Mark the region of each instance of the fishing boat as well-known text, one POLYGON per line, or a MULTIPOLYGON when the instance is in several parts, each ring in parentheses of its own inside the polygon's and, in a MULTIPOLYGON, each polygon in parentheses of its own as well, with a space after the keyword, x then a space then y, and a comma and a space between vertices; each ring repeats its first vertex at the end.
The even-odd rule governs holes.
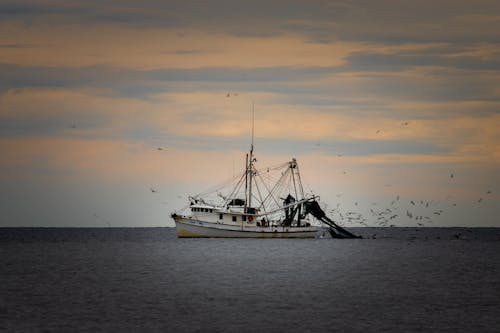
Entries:
POLYGON ((256 168, 257 160, 254 155, 253 120, 252 121, 252 140, 249 153, 245 156, 245 170, 240 174, 229 181, 206 191, 189 197, 189 204, 180 212, 171 213, 171 216, 175 222, 177 236, 181 238, 188 237, 259 238, 312 238, 317 237, 322 224, 326 224, 332 237, 337 238, 359 238, 338 225, 332 220, 326 216, 319 203, 319 197, 312 193, 306 194, 303 187, 297 161, 294 157, 289 161, 272 166, 261 168, 256 168))

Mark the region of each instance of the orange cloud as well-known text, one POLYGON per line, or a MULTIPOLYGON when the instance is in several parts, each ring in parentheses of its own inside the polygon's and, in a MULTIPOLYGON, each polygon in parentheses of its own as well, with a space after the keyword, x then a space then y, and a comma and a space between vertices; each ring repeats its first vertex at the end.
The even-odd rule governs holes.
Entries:
POLYGON ((0 43, 5 44, 23 43, 34 47, 22 48, 3 48, 0 62, 29 66, 81 67, 103 65, 114 67, 147 69, 164 68, 233 67, 244 68, 278 66, 336 66, 344 63, 343 57, 354 51, 360 51, 366 48, 365 43, 339 42, 332 44, 310 43, 302 35, 289 35, 264 38, 252 37, 243 38, 219 33, 201 32, 196 30, 148 28, 137 29, 132 27, 111 25, 82 26, 78 25, 51 26, 47 25, 28 26, 20 24, 5 23, 0 25, 0 43))

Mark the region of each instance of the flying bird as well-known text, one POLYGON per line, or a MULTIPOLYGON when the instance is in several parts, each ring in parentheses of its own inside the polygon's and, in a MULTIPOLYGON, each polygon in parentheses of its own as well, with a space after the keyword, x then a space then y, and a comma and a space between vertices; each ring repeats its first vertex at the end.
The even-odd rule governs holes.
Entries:
POLYGON ((151 188, 150 189, 152 193, 156 193, 159 191, 155 190, 157 189, 151 188))

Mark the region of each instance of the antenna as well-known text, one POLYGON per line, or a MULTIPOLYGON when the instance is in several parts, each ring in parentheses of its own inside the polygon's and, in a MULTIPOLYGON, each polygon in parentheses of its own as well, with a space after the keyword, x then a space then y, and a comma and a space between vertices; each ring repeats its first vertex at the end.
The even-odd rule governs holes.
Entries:
POLYGON ((251 149, 253 152, 254 138, 254 102, 252 99, 252 132, 251 145, 251 149))

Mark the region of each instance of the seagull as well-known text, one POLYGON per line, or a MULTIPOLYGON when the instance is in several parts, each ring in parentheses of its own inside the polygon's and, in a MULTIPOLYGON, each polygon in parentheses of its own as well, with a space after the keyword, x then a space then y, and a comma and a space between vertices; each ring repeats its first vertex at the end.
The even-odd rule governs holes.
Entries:
POLYGON ((450 175, 450 178, 454 178, 454 174, 452 172, 450 175))
POLYGON ((408 123, 410 122, 406 121, 402 123, 403 126, 407 126, 410 124, 408 123))
POLYGON ((376 133, 377 134, 381 133, 381 130, 377 130, 376 133))
POLYGON ((490 194, 492 193, 491 190, 489 190, 485 193, 490 194))
POLYGON ((414 201, 410 201, 411 204, 414 205, 415 205, 414 201))
POLYGON ((157 193, 157 190, 153 188, 150 188, 151 192, 153 193, 157 193))
POLYGON ((230 97, 230 93, 228 92, 226 95, 226 97, 230 97))

